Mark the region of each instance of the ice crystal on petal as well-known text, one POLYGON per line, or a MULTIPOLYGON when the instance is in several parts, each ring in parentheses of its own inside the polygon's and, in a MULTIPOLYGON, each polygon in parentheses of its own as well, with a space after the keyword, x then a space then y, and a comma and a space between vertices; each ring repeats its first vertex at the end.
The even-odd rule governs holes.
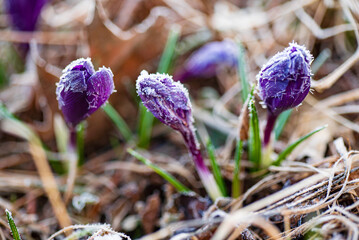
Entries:
POLYGON ((139 76, 136 84, 137 92, 146 108, 157 118, 163 123, 171 127, 176 130, 182 130, 192 125, 193 120, 191 110, 191 104, 189 98, 187 89, 185 89, 181 83, 173 81, 172 77, 166 74, 149 74, 145 71, 142 71, 140 76, 139 76))
POLYGON ((290 43, 290 46, 283 51, 278 53, 270 59, 268 63, 263 66, 257 77, 258 83, 257 89, 260 97, 272 115, 277 115, 286 110, 300 105, 310 90, 311 72, 310 65, 313 59, 312 55, 310 53, 306 48, 295 43, 290 43))
POLYGON ((113 75, 110 69, 104 67, 95 72, 95 71, 90 58, 85 59, 81 58, 74 61, 65 68, 59 82, 58 81, 56 91, 59 107, 63 113, 68 126, 73 127, 90 115, 105 103, 114 90, 113 75))

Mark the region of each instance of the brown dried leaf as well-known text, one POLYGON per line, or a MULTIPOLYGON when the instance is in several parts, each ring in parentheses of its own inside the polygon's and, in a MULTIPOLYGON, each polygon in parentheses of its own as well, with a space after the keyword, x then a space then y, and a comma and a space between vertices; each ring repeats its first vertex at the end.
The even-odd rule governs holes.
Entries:
POLYGON ((156 192, 148 197, 146 201, 146 205, 142 212, 140 213, 144 230, 146 234, 153 232, 154 229, 158 221, 161 202, 160 200, 159 193, 156 192))

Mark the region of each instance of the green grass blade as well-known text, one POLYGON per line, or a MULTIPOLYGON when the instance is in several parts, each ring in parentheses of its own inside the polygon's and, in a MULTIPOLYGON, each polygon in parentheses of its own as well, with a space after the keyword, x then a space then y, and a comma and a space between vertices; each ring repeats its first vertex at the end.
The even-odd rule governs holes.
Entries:
POLYGON ((332 54, 330 49, 327 48, 320 52, 320 54, 316 57, 315 61, 312 63, 311 70, 312 68, 312 73, 315 74, 320 68, 331 56, 331 54, 332 54))
POLYGON ((223 195, 224 196, 228 196, 227 193, 225 186, 225 185, 220 169, 219 165, 217 163, 215 153, 215 149, 210 139, 208 139, 206 146, 207 147, 207 151, 210 161, 214 177, 217 184, 223 195))
POLYGON ((250 87, 247 78, 246 66, 245 61, 245 50, 242 44, 240 43, 238 43, 239 56, 238 61, 238 70, 241 86, 241 95, 243 103, 246 101, 250 92, 250 87))
POLYGON ((39 138, 37 136, 31 128, 25 123, 21 121, 12 114, 7 108, 4 104, 0 103, 0 119, 6 119, 11 120, 12 124, 11 134, 12 132, 12 134, 25 139, 29 141, 35 141, 38 143, 42 145, 39 138))
POLYGON ((10 119, 14 120, 19 121, 7 108, 3 103, 0 103, 0 119, 10 119))
MULTIPOLYGON (((151 112, 147 111, 146 107, 141 103, 139 107, 139 119, 138 138, 139 138, 137 146, 143 148, 147 148, 149 145, 154 117, 151 112)), ((180 33, 179 28, 175 28, 170 31, 165 48, 161 57, 157 71, 160 73, 168 73, 172 63, 175 54, 175 50, 180 33)))
POLYGON ((274 130, 275 136, 275 140, 278 140, 283 130, 285 125, 289 118, 293 110, 292 108, 281 113, 278 118, 276 122, 274 130))
POLYGON ((146 107, 144 106, 142 102, 141 102, 139 106, 139 122, 140 122, 138 130, 138 142, 137 146, 141 148, 148 148, 152 131, 152 127, 154 119, 154 117, 152 113, 148 111, 146 107))
POLYGON ((132 149, 127 149, 127 152, 139 160, 143 163, 150 168, 164 179, 174 186, 177 190, 178 192, 185 193, 190 192, 190 190, 185 186, 177 180, 174 178, 175 177, 163 169, 154 164, 148 159, 144 157, 137 152, 132 149))
POLYGON ((10 211, 6 209, 7 210, 5 210, 8 222, 9 225, 13 236, 14 240, 21 240, 20 234, 19 234, 16 226, 11 213, 10 211))
POLYGON ((249 138, 248 142, 249 146, 249 159, 253 164, 253 169, 254 171, 259 170, 261 162, 261 154, 262 156, 261 149, 262 151, 261 144, 260 131, 259 126, 259 122, 257 113, 255 105, 255 102, 253 94, 253 89, 250 96, 249 107, 250 122, 249 131, 249 138))
POLYGON ((175 51, 177 43, 180 33, 179 28, 173 28, 170 32, 162 55, 159 63, 157 71, 160 73, 168 73, 172 63, 173 57, 174 59, 175 51))
POLYGON ((241 186, 240 185, 240 181, 239 177, 241 165, 240 166, 243 147, 243 142, 239 139, 237 142, 235 153, 235 158, 234 160, 235 164, 235 168, 233 173, 232 188, 232 198, 238 198, 240 195, 240 190, 241 186))
POLYGON ((276 160, 272 165, 279 166, 284 159, 301 143, 308 138, 314 134, 326 128, 328 126, 326 125, 321 127, 320 127, 312 131, 304 136, 300 138, 296 141, 290 145, 284 150, 281 152, 276 160))
POLYGON ((116 126, 121 134, 127 142, 131 140, 132 136, 132 133, 130 129, 124 120, 116 110, 111 104, 108 103, 102 107, 103 110, 107 115, 113 122, 116 126))

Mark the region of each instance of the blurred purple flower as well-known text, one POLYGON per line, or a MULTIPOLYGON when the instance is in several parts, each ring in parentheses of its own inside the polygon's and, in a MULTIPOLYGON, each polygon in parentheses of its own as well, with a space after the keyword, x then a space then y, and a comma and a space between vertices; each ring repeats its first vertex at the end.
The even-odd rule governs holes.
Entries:
POLYGON ((311 72, 310 65, 313 59, 313 58, 309 51, 303 46, 301 46, 296 43, 290 43, 288 47, 271 58, 268 63, 264 65, 257 76, 258 84, 257 88, 259 96, 269 111, 267 125, 265 133, 264 143, 268 142, 270 137, 270 133, 272 130, 276 119, 279 114, 286 110, 300 105, 309 92, 311 79, 311 72))
POLYGON ((46 4, 47 0, 4 0, 6 12, 8 13, 12 25, 15 30, 26 31, 34 31, 40 14, 43 7, 46 4))
MULTIPOLYGON (((5 10, 7 12, 11 25, 14 30, 23 31, 35 31, 36 27, 41 11, 45 4, 46 4, 47 0, 4 0, 5 10)), ((29 44, 19 44, 20 48, 21 54, 25 57, 29 49, 29 44)))
POLYGON ((95 72, 95 71, 90 58, 86 59, 82 58, 74 61, 65 68, 59 82, 57 84, 56 94, 60 109, 62 110, 64 117, 68 125, 73 128, 79 123, 93 113, 107 101, 109 97, 114 91, 113 72, 108 68, 103 67, 95 72))
POLYGON ((218 70, 225 68, 237 68, 239 52, 237 45, 233 41, 229 40, 222 40, 224 41, 211 42, 206 44, 198 50, 193 53, 185 63, 183 68, 178 71, 174 74, 174 80, 184 81, 192 78, 201 77, 205 77, 207 78, 215 76, 218 70))
POLYGON ((142 71, 136 82, 137 93, 141 99, 145 107, 159 120, 166 125, 180 132, 183 137, 189 151, 193 159, 199 175, 209 195, 214 199, 221 195, 218 187, 211 173, 207 167, 202 157, 198 142, 195 134, 195 130, 193 124, 192 109, 187 89, 180 83, 173 81, 172 77, 166 74, 150 74, 146 71, 142 71))

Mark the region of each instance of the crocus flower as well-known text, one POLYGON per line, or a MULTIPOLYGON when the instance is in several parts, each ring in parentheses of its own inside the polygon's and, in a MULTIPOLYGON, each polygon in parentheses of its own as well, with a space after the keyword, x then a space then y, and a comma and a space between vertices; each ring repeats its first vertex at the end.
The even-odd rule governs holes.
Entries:
POLYGON ((107 101, 110 95, 114 92, 113 73, 109 68, 103 67, 95 72, 93 65, 90 58, 85 59, 81 58, 70 63, 64 70, 59 82, 58 81, 56 91, 59 107, 62 111, 66 122, 72 128, 93 113, 107 101))
POLYGON ((145 107, 159 120, 166 125, 180 132, 183 137, 186 144, 193 159, 199 175, 209 195, 214 199, 222 195, 215 181, 213 176, 205 164, 196 138, 193 124, 192 109, 188 94, 188 92, 181 83, 173 81, 172 77, 166 74, 150 74, 146 71, 142 71, 136 82, 137 93, 141 99, 145 107))
POLYGON ((185 63, 183 69, 182 69, 175 73, 174 78, 175 80, 184 81, 192 78, 201 77, 206 77, 206 78, 215 76, 218 70, 225 68, 236 68, 238 63, 238 48, 234 42, 229 40, 222 41, 212 42, 206 44, 198 50, 193 53, 185 63))
POLYGON ((76 175, 78 161, 77 148, 77 139, 76 126, 82 121, 93 113, 107 101, 109 97, 114 91, 113 72, 108 68, 102 67, 96 72, 90 58, 80 58, 70 63, 64 70, 59 82, 57 84, 56 94, 60 109, 62 110, 65 120, 70 129, 70 135, 67 150, 67 158, 69 165, 69 169, 67 185, 65 196, 66 202, 71 197, 76 175))
POLYGON ((259 96, 268 110, 268 116, 267 125, 264 134, 264 146, 269 143, 271 134, 275 121, 279 114, 286 110, 300 105, 310 90, 311 72, 310 65, 313 59, 312 55, 310 53, 306 48, 295 43, 290 43, 288 47, 271 58, 268 63, 263 66, 257 77, 258 83, 257 88, 259 96))
MULTIPOLYGON (((47 0, 5 0, 4 3, 5 7, 5 11, 6 11, 9 17, 10 23, 14 30, 23 31, 28 31, 30 32, 35 30, 41 11, 45 4, 46 4, 47 0)), ((20 44, 20 49, 22 53, 25 57, 29 48, 29 44, 20 44)))

